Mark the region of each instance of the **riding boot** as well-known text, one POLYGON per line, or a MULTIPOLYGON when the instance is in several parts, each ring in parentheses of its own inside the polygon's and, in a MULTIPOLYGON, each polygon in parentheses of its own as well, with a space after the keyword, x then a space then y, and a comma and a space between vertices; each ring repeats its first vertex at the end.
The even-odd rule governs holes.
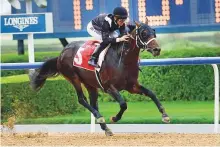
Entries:
POLYGON ((88 64, 97 68, 99 68, 98 64, 97 64, 99 56, 99 55, 105 47, 104 47, 100 45, 99 47, 98 45, 91 56, 90 61, 89 59, 88 64))

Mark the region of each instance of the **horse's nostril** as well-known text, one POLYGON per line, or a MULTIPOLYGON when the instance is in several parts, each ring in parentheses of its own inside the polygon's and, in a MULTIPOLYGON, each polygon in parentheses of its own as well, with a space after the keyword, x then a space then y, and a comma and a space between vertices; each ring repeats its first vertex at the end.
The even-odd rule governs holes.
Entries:
POLYGON ((161 48, 154 48, 153 51, 157 51, 160 52, 161 50, 161 48))

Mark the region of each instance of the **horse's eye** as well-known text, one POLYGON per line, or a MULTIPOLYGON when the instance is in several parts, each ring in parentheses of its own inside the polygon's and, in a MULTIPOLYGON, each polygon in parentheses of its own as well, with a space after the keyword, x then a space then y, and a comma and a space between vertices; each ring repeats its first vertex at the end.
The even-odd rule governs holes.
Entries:
POLYGON ((147 34, 146 33, 142 33, 143 38, 147 38, 147 34))

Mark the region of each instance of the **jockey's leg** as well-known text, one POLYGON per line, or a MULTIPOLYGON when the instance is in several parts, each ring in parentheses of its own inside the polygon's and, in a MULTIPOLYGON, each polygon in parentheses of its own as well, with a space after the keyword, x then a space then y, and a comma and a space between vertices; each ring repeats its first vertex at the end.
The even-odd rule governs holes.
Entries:
POLYGON ((113 122, 116 122, 120 120, 124 112, 127 108, 127 104, 123 98, 121 96, 118 90, 112 85, 110 85, 109 89, 107 91, 120 105, 120 110, 116 116, 111 118, 113 122))
POLYGON ((102 35, 101 31, 96 30, 93 26, 92 23, 92 21, 90 21, 87 26, 87 31, 91 36, 97 40, 102 41, 102 35))
POLYGON ((92 55, 89 61, 88 62, 89 65, 93 66, 98 68, 99 66, 97 64, 100 53, 109 45, 107 44, 102 42, 101 41, 100 46, 97 46, 92 55))
POLYGON ((159 100, 154 93, 150 90, 137 83, 133 85, 133 87, 128 90, 130 93, 134 93, 144 95, 150 97, 156 105, 158 109, 162 115, 162 121, 166 123, 169 123, 170 121, 169 117, 165 111, 165 109, 162 105, 159 100))
POLYGON ((91 21, 90 21, 87 26, 87 32, 96 39, 100 41, 101 41, 100 46, 97 46, 92 55, 89 61, 88 62, 89 65, 93 66, 98 68, 99 66, 97 65, 99 54, 109 45, 107 44, 102 41, 102 37, 101 33, 102 35, 101 31, 96 30, 93 26, 91 21))

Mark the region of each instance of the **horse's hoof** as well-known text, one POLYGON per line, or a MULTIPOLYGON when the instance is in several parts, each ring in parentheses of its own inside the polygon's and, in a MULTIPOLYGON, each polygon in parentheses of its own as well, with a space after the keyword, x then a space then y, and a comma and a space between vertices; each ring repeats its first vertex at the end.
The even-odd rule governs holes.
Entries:
POLYGON ((108 127, 105 131, 105 135, 108 136, 113 136, 113 133, 112 132, 108 127))
POLYGON ((97 123, 105 123, 105 121, 104 117, 101 117, 97 119, 97 123))
POLYGON ((162 116, 162 122, 166 123, 170 123, 170 118, 168 116, 164 116, 163 118, 162 116))
POLYGON ((116 123, 117 121, 116 122, 116 117, 110 117, 110 122, 112 123, 116 123))

